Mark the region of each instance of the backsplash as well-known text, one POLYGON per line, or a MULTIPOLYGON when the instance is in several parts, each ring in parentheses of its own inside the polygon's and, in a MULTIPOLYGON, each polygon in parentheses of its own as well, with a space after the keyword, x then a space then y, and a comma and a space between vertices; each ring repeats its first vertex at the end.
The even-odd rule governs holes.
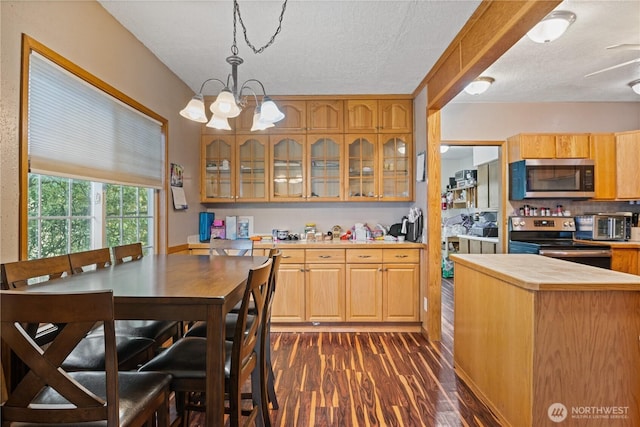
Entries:
POLYGON ((524 201, 509 201, 507 215, 511 216, 522 206, 527 205, 538 208, 547 207, 553 211, 557 205, 562 205, 565 211, 570 211, 572 216, 588 213, 592 213, 635 212, 640 212, 640 201, 631 202, 615 201, 586 201, 562 199, 528 199, 524 201))

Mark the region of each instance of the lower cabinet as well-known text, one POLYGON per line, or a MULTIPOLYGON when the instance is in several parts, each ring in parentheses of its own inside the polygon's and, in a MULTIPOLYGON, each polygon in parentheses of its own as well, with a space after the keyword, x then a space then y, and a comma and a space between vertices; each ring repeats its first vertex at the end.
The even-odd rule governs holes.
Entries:
POLYGON ((634 248, 612 248, 611 270, 638 275, 640 275, 640 249, 634 248))
POLYGON ((346 320, 354 322, 380 321, 395 322, 403 322, 418 321, 419 249, 355 249, 347 251, 346 306, 346 320))
POLYGON ((278 282, 272 308, 272 321, 282 323, 311 322, 414 322, 419 321, 419 283, 420 249, 283 249, 283 255, 278 277, 278 282))

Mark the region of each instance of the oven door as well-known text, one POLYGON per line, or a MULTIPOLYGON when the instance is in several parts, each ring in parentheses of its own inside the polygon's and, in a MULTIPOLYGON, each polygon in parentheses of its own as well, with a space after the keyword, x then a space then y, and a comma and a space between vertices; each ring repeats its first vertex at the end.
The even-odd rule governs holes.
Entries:
POLYGON ((574 249, 570 250, 556 249, 540 249, 539 254, 543 256, 551 257, 568 261, 607 269, 611 269, 611 250, 607 249, 574 249))

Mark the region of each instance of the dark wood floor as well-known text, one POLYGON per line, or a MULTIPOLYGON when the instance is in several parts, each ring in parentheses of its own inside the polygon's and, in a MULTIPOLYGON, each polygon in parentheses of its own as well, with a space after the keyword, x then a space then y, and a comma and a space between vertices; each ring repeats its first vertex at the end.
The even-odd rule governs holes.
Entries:
MULTIPOLYGON (((272 425, 285 427, 350 426, 500 426, 491 413, 453 373, 453 324, 452 281, 443 278, 443 336, 441 342, 429 342, 418 333, 272 333, 273 362, 276 378, 276 388, 280 409, 271 411, 272 425)), ((192 417, 191 427, 203 426, 203 413, 192 417)))

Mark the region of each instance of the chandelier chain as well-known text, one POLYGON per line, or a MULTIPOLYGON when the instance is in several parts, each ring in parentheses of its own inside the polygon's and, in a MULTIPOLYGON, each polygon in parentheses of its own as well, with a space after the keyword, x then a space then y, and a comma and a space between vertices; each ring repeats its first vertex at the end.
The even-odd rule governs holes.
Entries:
POLYGON ((250 42, 247 33, 247 29, 242 19, 238 2, 234 0, 234 11, 233 34, 233 43, 231 49, 233 55, 238 55, 238 50, 236 42, 236 18, 240 23, 242 28, 245 41, 255 54, 259 54, 274 43, 276 37, 281 31, 283 18, 288 0, 283 0, 282 10, 279 19, 279 23, 275 32, 264 46, 257 48, 250 42))

